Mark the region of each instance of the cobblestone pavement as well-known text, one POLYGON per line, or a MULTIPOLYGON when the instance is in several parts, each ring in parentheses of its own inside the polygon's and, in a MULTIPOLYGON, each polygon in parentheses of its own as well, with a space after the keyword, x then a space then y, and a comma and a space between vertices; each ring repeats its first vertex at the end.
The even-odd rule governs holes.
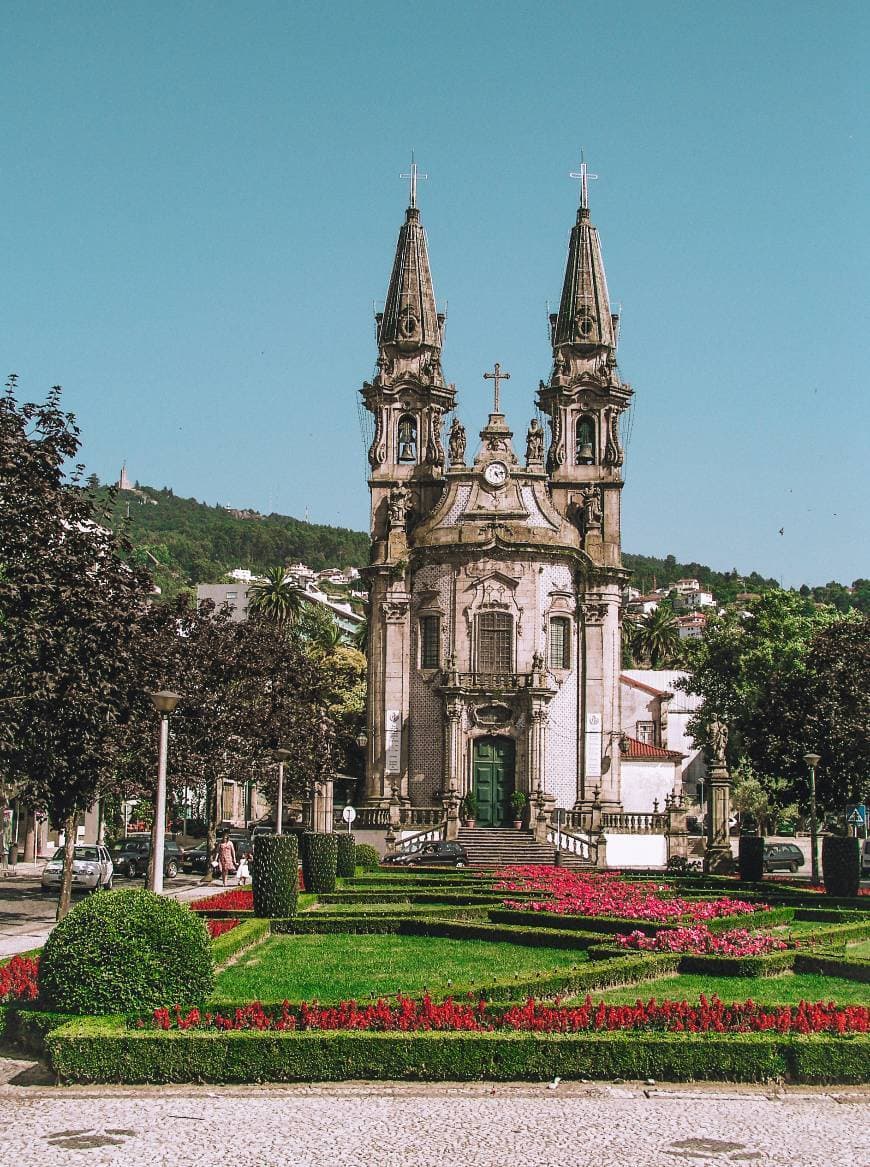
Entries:
POLYGON ((0 1085, 0 1167, 37 1164, 41 1167, 112 1167, 147 1162, 150 1167, 210 1167, 219 1162, 238 1167, 437 1167, 696 1167, 753 1164, 793 1167, 869 1167, 870 1092, 864 1091, 736 1087, 545 1084, 354 1084, 305 1086, 123 1088, 55 1088, 36 1085, 0 1085))

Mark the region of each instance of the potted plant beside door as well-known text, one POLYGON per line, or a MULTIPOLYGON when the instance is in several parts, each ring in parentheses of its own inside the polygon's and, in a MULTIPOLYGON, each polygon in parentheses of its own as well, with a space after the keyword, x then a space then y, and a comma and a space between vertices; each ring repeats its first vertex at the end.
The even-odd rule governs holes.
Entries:
POLYGON ((522 819, 528 800, 526 794, 522 791, 518 790, 514 790, 510 797, 510 804, 513 812, 514 826, 517 830, 521 829, 523 824, 522 819))
POLYGON ((462 804, 463 819, 465 827, 474 827, 478 809, 478 804, 477 797, 473 790, 469 790, 464 797, 462 804))

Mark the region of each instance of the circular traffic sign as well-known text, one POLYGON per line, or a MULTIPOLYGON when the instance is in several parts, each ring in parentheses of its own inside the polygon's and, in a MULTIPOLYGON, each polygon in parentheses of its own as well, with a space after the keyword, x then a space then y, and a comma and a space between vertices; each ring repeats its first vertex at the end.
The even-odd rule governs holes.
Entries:
POLYGON ((343 821, 349 824, 352 824, 356 817, 356 811, 353 806, 348 805, 343 808, 342 815, 343 821))

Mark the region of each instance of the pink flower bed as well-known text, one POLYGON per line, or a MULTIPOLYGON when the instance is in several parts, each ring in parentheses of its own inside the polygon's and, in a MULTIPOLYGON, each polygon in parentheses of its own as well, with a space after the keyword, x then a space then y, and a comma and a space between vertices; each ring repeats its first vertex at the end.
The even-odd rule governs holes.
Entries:
POLYGON ((652 938, 637 930, 627 935, 621 934, 616 936, 617 943, 622 947, 646 951, 737 956, 754 956, 785 949, 789 946, 784 942, 766 933, 751 933, 744 929, 735 929, 722 933, 711 933, 705 925, 697 925, 693 927, 664 930, 652 938))
POLYGON ((770 909, 766 904, 754 904, 728 897, 705 900, 691 900, 680 897, 666 884, 630 882, 615 874, 592 874, 551 867, 524 866, 502 868, 496 874, 495 891, 545 892, 547 898, 538 900, 504 900, 504 906, 512 909, 563 914, 643 920, 658 923, 670 923, 677 920, 702 921, 730 915, 747 914, 770 909))
POLYGON ((227 1014, 164 1008, 155 1010, 149 1023, 141 1019, 137 1026, 169 1030, 199 1030, 322 1031, 345 1030, 414 1032, 432 1030, 449 1031, 574 1033, 578 1032, 649 1031, 702 1033, 773 1032, 784 1034, 833 1033, 870 1033, 870 1006, 838 1006, 831 1002, 801 1002, 798 1006, 762 1007, 751 1001, 726 1005, 714 995, 710 1000, 702 995, 697 1002, 652 999, 630 1005, 610 1005, 587 998, 582 1005, 568 1008, 530 1000, 504 1010, 494 1009, 486 1002, 462 1003, 451 999, 436 1004, 427 996, 418 1001, 400 995, 393 1001, 381 1000, 363 1006, 351 1000, 330 1008, 307 1003, 293 1009, 286 1001, 283 1006, 267 1010, 258 1002, 227 1014))

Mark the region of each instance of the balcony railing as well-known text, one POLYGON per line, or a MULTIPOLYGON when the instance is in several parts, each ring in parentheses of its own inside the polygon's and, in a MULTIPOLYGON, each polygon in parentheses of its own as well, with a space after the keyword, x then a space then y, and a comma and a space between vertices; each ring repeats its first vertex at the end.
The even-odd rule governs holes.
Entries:
POLYGON ((531 687, 533 674, 529 673, 491 672, 467 672, 456 674, 458 686, 465 689, 470 689, 495 692, 511 691, 531 687))
POLYGON ((667 833, 668 815, 661 813, 602 813, 601 818, 603 830, 611 833, 628 834, 650 834, 663 835, 667 833))

